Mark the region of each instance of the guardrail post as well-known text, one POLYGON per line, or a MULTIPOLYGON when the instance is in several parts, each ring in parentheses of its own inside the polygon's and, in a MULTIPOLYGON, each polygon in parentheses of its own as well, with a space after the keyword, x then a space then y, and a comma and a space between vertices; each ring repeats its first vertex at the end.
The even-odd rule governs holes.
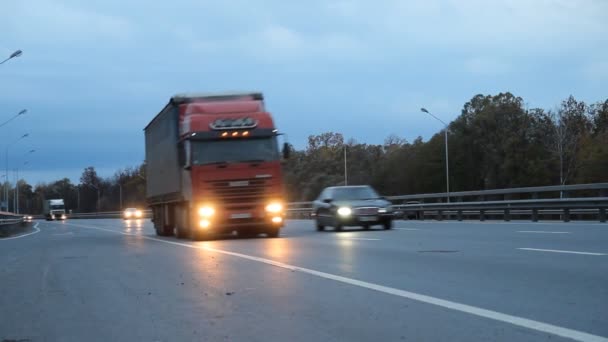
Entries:
POLYGON ((481 221, 485 221, 485 210, 481 209, 480 212, 480 216, 479 214, 480 220, 481 221))
POLYGON ((443 219, 443 212, 442 210, 438 210, 437 213, 437 219, 438 221, 442 221, 443 219))
POLYGON ((606 221, 606 208, 600 208, 599 211, 599 221, 605 223, 606 221))
POLYGON ((420 210, 419 212, 418 210, 418 216, 419 220, 424 221, 425 217, 425 212, 424 210, 420 210))
POLYGON ((457 212, 457 219, 458 221, 462 221, 463 219, 463 212, 460 208, 457 212))
POLYGON ((504 221, 510 221, 510 209, 504 209, 504 221))
POLYGON ((570 222, 570 210, 568 208, 564 208, 564 212, 563 219, 564 222, 570 222))
POLYGON ((532 210, 532 221, 534 222, 538 222, 538 210, 539 209, 535 208, 533 209, 532 210))

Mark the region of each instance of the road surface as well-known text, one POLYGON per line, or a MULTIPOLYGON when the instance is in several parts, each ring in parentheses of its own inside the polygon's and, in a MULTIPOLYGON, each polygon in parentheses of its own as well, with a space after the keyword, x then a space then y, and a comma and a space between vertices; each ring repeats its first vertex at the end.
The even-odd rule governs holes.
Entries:
POLYGON ((316 232, 311 221, 289 221, 280 238, 228 239, 200 242, 156 237, 148 221, 98 220, 40 221, 28 235, 0 240, 0 341, 570 341, 608 341, 608 225, 593 223, 528 223, 430 222, 397 221, 395 230, 316 232))

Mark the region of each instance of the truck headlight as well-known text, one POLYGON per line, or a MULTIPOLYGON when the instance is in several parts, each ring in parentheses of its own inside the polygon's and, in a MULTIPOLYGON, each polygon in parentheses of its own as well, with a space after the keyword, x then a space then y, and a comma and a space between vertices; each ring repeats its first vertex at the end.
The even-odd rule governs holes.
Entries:
POLYGON ((209 206, 202 206, 204 207, 200 207, 198 211, 199 216, 204 217, 210 217, 214 215, 215 213, 215 209, 209 206))
POLYGON ((339 207, 337 211, 338 215, 343 216, 349 216, 353 213, 352 212, 351 208, 345 207, 339 207))
POLYGON ((272 213, 278 213, 282 211, 283 209, 283 205, 280 203, 275 202, 268 204, 265 208, 266 211, 272 213))

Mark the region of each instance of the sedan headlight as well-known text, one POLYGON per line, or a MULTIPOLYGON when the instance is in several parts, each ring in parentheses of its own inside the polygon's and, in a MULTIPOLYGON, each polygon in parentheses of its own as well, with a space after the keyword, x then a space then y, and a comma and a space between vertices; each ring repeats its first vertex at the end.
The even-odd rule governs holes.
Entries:
POLYGON ((135 212, 135 216, 139 218, 142 217, 142 211, 140 210, 138 210, 135 212))
POLYGON ((204 207, 200 207, 198 211, 199 216, 204 217, 210 217, 214 215, 215 213, 215 209, 209 206, 202 206, 204 207))
POLYGON ((283 209, 283 205, 280 203, 273 202, 273 203, 268 204, 265 208, 266 211, 272 213, 280 213, 283 209))
POLYGON ((343 216, 349 216, 353 213, 352 212, 351 208, 345 207, 339 207, 337 211, 338 215, 343 216))
POLYGON ((132 213, 129 211, 128 211, 124 213, 125 217, 131 217, 132 213))

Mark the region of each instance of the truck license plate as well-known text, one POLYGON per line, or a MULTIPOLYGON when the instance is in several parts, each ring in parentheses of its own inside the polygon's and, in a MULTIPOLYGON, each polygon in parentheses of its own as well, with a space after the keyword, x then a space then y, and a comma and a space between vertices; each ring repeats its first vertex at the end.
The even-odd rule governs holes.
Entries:
POLYGON ((360 221, 367 222, 372 221, 376 221, 378 220, 376 216, 361 216, 360 219, 360 221))
POLYGON ((231 214, 230 217, 232 219, 240 219, 251 218, 252 216, 252 214, 250 213, 234 213, 236 214, 231 214))

